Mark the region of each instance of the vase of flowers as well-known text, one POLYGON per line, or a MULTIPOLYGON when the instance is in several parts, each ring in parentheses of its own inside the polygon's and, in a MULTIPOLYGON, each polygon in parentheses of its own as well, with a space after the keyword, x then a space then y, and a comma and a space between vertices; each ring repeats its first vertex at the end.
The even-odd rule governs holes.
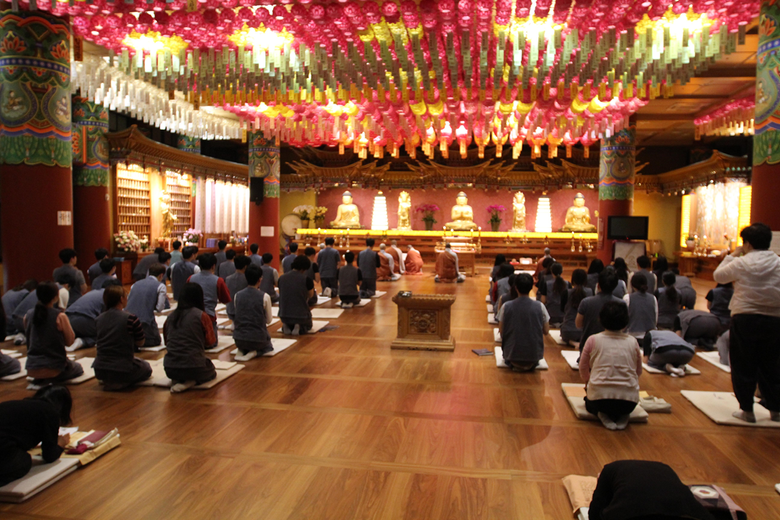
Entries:
POLYGON ((505 211, 505 207, 503 205, 499 205, 493 204, 494 205, 489 205, 486 209, 490 216, 489 221, 491 225, 492 231, 496 232, 499 231, 499 228, 502 221, 501 214, 505 211))
POLYGON ((325 214, 327 213, 328 208, 323 206, 314 207, 314 217, 315 227, 320 228, 324 227, 325 214))
POLYGON ((311 218, 315 216, 315 207, 311 205, 301 205, 293 208, 293 213, 298 216, 301 220, 303 229, 309 228, 311 218))
POLYGON ((188 230, 184 232, 182 236, 183 242, 188 245, 198 245, 199 242, 202 235, 202 232, 193 228, 189 228, 188 230))
POLYGON ((432 230, 433 224, 437 223, 437 222, 433 214, 441 209, 435 204, 423 204, 416 208, 415 212, 423 214, 422 219, 425 223, 426 230, 428 231, 432 230))
POLYGON ((124 253, 136 253, 140 248, 141 242, 137 235, 132 231, 121 231, 114 234, 114 238, 117 252, 124 253))
POLYGON ((143 239, 140 240, 140 247, 142 252, 146 252, 148 250, 149 246, 149 240, 148 236, 145 235, 143 239))

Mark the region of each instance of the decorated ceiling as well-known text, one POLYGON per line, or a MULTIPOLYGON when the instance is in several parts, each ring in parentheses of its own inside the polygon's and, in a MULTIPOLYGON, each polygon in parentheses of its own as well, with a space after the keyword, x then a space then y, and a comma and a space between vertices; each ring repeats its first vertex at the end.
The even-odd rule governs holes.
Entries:
MULTIPOLYGON (((251 0, 114 0, 44 2, 37 6, 61 15, 71 14, 75 35, 114 51, 109 64, 93 59, 82 71, 82 88, 92 98, 114 101, 127 83, 142 80, 193 108, 212 106, 235 113, 242 129, 257 130, 293 145, 349 147, 362 156, 396 154, 403 145, 411 156, 420 150, 430 156, 437 147, 446 156, 453 144, 464 154, 472 142, 482 151, 489 144, 511 145, 516 157, 526 145, 539 157, 543 144, 556 151, 558 146, 589 145, 627 126, 629 117, 649 101, 696 76, 744 39, 746 25, 758 16, 759 1, 559 0, 451 0, 339 2, 288 1, 271 5, 251 0)), ((741 104, 700 123, 704 132, 715 130, 734 113, 741 117, 747 107, 741 104)))

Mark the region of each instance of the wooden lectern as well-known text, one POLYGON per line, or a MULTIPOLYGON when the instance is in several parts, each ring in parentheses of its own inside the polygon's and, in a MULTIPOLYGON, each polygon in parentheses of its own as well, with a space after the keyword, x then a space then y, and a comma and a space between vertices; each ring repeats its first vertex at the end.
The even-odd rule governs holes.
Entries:
POLYGON ((450 333, 451 316, 451 307, 457 298, 453 295, 437 294, 413 294, 409 296, 403 296, 399 293, 392 298, 398 307, 398 335, 390 346, 394 349, 454 351, 455 342, 450 333))

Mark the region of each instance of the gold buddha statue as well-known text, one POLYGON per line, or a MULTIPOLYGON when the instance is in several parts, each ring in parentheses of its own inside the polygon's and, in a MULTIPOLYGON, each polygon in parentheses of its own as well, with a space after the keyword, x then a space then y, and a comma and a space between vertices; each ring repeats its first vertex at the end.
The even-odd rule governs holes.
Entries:
POLYGON ((402 191, 399 196, 398 203, 399 201, 397 230, 406 231, 411 230, 410 215, 409 216, 411 205, 411 198, 408 192, 402 191))
POLYGON ((342 204, 338 206, 336 219, 331 222, 331 227, 337 229, 345 229, 349 228, 353 229, 357 229, 361 228, 359 210, 357 206, 353 203, 353 199, 350 191, 345 191, 342 197, 342 204))
POLYGON ((574 199, 574 205, 568 208, 565 218, 565 224, 560 230, 564 232, 596 232, 596 227, 590 221, 590 214, 589 210, 585 205, 585 200, 582 193, 577 193, 574 199))
POLYGON ((526 232, 526 216, 525 199, 524 195, 520 190, 514 195, 513 202, 513 222, 511 232, 526 232))
POLYGON ((454 220, 445 224, 445 228, 452 230, 476 230, 478 227, 473 220, 473 211, 472 207, 468 205, 468 198, 464 192, 460 192, 457 197, 456 201, 456 205, 452 207, 451 218, 454 220))

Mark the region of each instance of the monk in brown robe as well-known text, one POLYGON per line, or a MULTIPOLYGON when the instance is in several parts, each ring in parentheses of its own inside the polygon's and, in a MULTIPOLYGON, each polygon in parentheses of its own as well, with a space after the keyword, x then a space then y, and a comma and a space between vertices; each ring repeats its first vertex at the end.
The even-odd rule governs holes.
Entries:
POLYGON ((385 244, 380 244, 380 251, 378 255, 380 262, 380 266, 377 270, 377 281, 393 281, 393 274, 390 262, 392 258, 386 251, 386 247, 385 244))
POLYGON ((386 248, 386 252, 393 258, 393 270, 394 274, 399 275, 403 274, 401 268, 403 264, 401 257, 397 249, 391 246, 391 247, 386 248))
POLYGON ((412 245, 408 245, 407 254, 404 264, 405 266, 405 273, 409 275, 421 275, 422 273, 423 261, 421 255, 412 245))
POLYGON ((465 280, 465 276, 460 274, 458 268, 458 261, 457 254, 451 249, 451 245, 448 243, 445 247, 445 251, 439 254, 436 263, 436 274, 435 281, 446 283, 461 282, 465 280))

